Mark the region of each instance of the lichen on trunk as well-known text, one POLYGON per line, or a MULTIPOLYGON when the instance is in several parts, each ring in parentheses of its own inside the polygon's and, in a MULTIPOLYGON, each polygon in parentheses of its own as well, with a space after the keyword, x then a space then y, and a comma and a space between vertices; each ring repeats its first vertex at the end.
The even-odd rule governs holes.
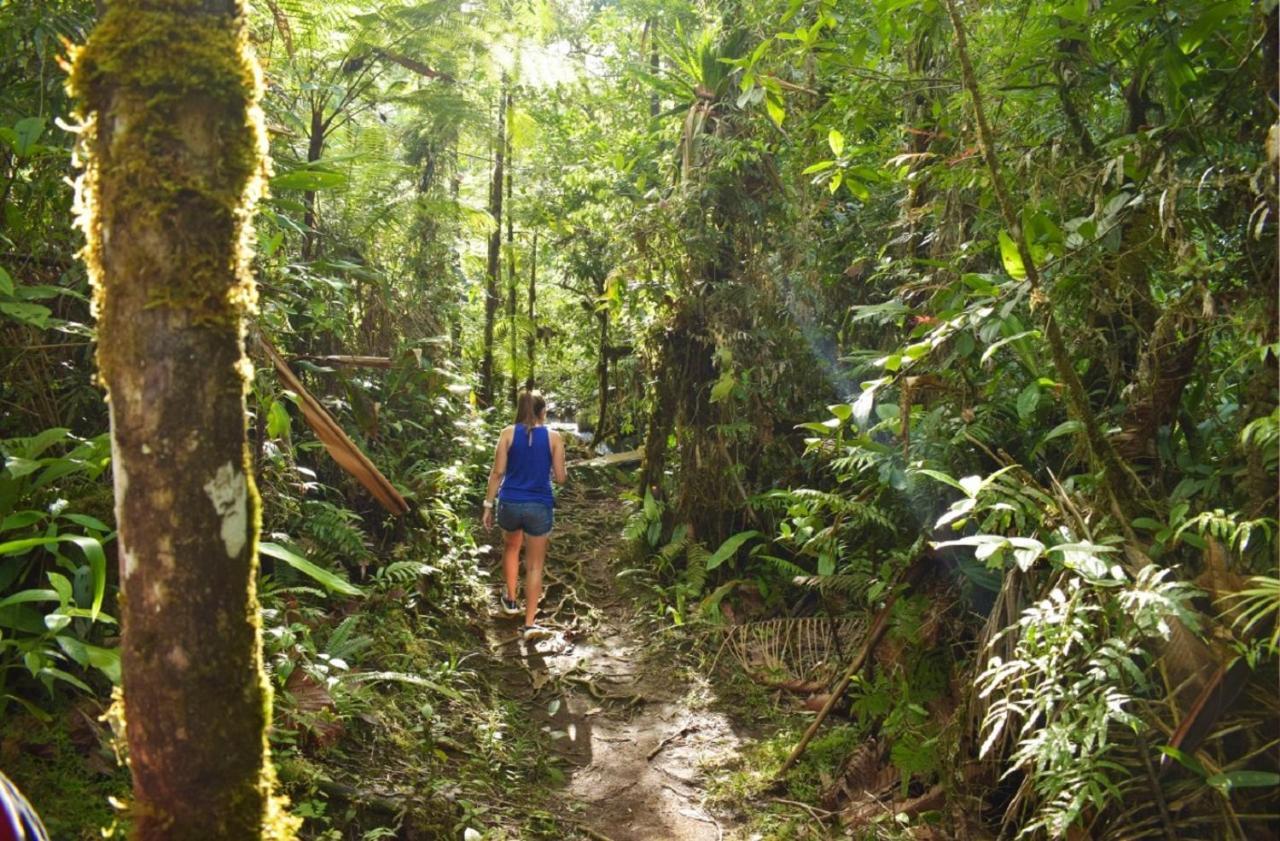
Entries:
POLYGON ((79 213, 99 330, 98 365, 110 404, 122 594, 122 655, 136 838, 254 839, 292 837, 295 827, 275 797, 265 731, 270 718, 270 692, 263 671, 255 578, 260 507, 249 458, 244 396, 251 368, 243 352, 244 322, 255 306, 255 287, 248 268, 252 209, 266 176, 265 137, 259 105, 262 81, 247 48, 243 11, 236 0, 117 0, 111 3, 86 44, 76 51, 70 85, 81 106, 79 213))

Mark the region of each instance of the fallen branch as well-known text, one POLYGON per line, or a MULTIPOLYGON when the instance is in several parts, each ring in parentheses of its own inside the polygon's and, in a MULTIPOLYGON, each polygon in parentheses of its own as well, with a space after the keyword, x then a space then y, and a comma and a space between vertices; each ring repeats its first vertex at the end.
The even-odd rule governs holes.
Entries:
POLYGON ((266 336, 258 335, 259 346, 272 362, 285 386, 299 395, 304 419, 324 445, 333 459, 373 495, 378 502, 392 514, 398 516, 408 512, 409 506, 402 496, 371 461, 340 427, 336 421, 304 386, 266 336))
POLYGON ((937 784, 918 797, 899 803, 885 804, 877 800, 871 803, 859 803, 843 812, 843 823, 850 828, 856 828, 867 824, 879 814, 913 817, 923 812, 938 809, 945 801, 946 791, 942 784, 937 784))
MULTIPOLYGON (((846 671, 841 680, 832 691, 827 701, 775 776, 775 782, 781 782, 783 777, 795 764, 803 754, 819 728, 844 694, 853 679, 868 661, 875 648, 888 629, 888 621, 898 594, 895 590, 889 597, 881 609, 868 632, 863 646, 846 671)), ((903 585, 909 585, 919 573, 923 565, 923 559, 915 562, 903 578, 903 585)))

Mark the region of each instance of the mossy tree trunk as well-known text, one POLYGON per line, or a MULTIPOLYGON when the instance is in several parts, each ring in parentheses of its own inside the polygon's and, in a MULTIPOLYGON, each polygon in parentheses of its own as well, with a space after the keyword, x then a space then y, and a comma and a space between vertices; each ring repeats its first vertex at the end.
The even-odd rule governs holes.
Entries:
POLYGON ((292 823, 276 813, 266 736, 271 696, 263 671, 255 578, 260 506, 249 467, 244 396, 251 368, 243 352, 244 321, 255 305, 255 289, 248 271, 251 207, 265 175, 265 141, 259 108, 260 79, 247 47, 243 11, 237 0, 113 0, 86 45, 77 52, 72 79, 86 125, 82 141, 81 221, 98 317, 100 373, 110 402, 122 599, 122 660, 137 839, 249 839, 290 837, 292 823))
POLYGON ((526 338, 527 376, 525 383, 525 389, 533 390, 535 383, 536 343, 538 331, 536 317, 536 275, 537 263, 538 235, 536 230, 533 235, 530 263, 530 269, 528 291, 528 306, 527 313, 529 329, 526 338))
MULTIPOLYGON (((595 310, 598 332, 598 354, 596 371, 598 398, 596 423, 592 444, 593 448, 609 440, 609 366, 610 312, 608 304, 598 304, 595 310)), ((602 276, 596 279, 596 292, 598 301, 604 294, 606 289, 606 279, 602 276)))
MULTIPOLYGON (((513 177, 514 159, 510 129, 506 138, 506 159, 507 163, 505 179, 506 199, 506 251, 508 274, 507 316, 510 372, 509 401, 513 410, 517 403, 519 384, 517 373, 518 331, 516 320, 517 312, 517 286, 513 210, 513 177)), ((508 94, 506 104, 508 124, 512 122, 513 96, 508 94)))
POLYGON ((494 224, 488 240, 482 358, 481 362, 479 402, 485 406, 492 406, 495 393, 494 366, 494 342, 495 324, 499 301, 501 227, 503 200, 505 141, 506 128, 505 123, 507 94, 505 76, 502 91, 499 98, 494 153, 494 166, 490 189, 490 211, 494 224))

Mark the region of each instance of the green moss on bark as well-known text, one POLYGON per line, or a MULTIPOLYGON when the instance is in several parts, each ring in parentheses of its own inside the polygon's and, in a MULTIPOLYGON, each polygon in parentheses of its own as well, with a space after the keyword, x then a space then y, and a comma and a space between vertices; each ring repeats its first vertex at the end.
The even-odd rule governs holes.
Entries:
POLYGON ((249 272, 251 215, 267 176, 266 136, 259 102, 262 90, 261 73, 248 48, 245 28, 237 16, 204 13, 201 0, 162 0, 158 2, 112 2, 86 44, 74 52, 69 87, 82 106, 81 152, 84 166, 77 207, 86 241, 84 254, 95 289, 95 307, 101 308, 108 281, 102 266, 103 220, 98 204, 109 197, 112 218, 139 213, 161 221, 195 209, 215 228, 231 226, 240 242, 229 267, 223 253, 192 249, 183 282, 152 293, 150 305, 188 310, 196 322, 239 329, 241 318, 254 310, 257 295, 249 272), (182 150, 203 127, 191 127, 192 101, 199 102, 204 113, 218 113, 218 121, 229 120, 242 128, 234 137, 209 137, 216 146, 216 160, 208 167, 190 167, 182 150), (110 180, 124 188, 103 196, 102 166, 110 165, 110 180), (104 131, 110 138, 105 154, 91 152, 104 131), (109 112, 113 124, 104 128, 99 121, 109 112))
POLYGON ((243 352, 244 323, 255 307, 254 283, 249 271, 252 211, 267 174, 259 71, 249 52, 238 0, 114 0, 86 44, 76 52, 69 86, 81 103, 82 136, 77 153, 84 170, 76 197, 99 324, 99 368, 110 399, 124 598, 122 650, 138 838, 288 839, 299 827, 276 795, 266 736, 272 700, 261 661, 261 635, 255 587, 260 505, 245 437, 244 394, 252 370, 243 352))

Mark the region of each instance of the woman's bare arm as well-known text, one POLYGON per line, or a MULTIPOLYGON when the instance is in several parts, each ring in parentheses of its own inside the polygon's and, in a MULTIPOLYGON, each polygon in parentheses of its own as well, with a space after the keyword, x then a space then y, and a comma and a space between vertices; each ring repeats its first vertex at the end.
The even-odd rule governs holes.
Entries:
POLYGON ((501 433, 495 449, 494 462, 489 477, 485 497, 486 501, 493 502, 502 479, 505 474, 507 463, 507 457, 513 428, 508 426, 501 433))
POLYGON ((552 430, 550 433, 552 445, 552 471, 554 481, 560 484, 566 483, 567 478, 567 469, 565 459, 565 448, 564 441, 559 432, 552 430))

